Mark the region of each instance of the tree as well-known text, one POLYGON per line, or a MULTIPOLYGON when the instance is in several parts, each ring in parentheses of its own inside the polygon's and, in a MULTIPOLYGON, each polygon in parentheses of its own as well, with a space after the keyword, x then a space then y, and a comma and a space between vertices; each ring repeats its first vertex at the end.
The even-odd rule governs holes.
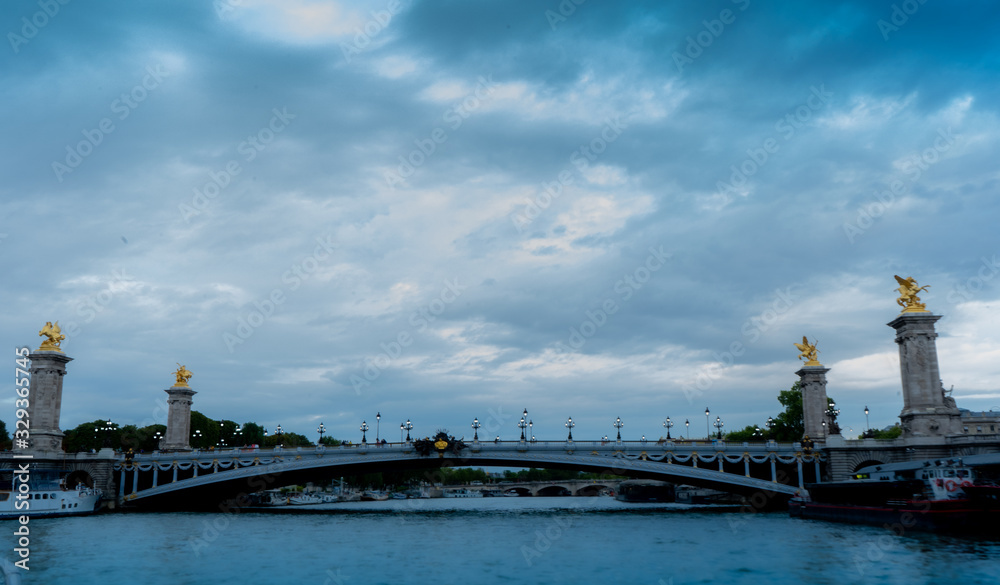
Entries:
POLYGON ((774 440, 784 442, 792 442, 799 441, 804 436, 804 428, 801 386, 800 382, 796 381, 789 390, 779 392, 778 400, 786 409, 773 418, 772 426, 769 430, 768 437, 774 440))
POLYGON ((8 450, 12 448, 11 439, 6 428, 4 421, 0 420, 0 450, 8 450))
POLYGON ((762 441, 765 439, 763 429, 762 429, 756 425, 749 425, 740 430, 727 433, 725 437, 727 441, 762 441))
POLYGON ((902 434, 902 428, 898 423, 892 426, 881 429, 871 429, 863 433, 859 437, 859 439, 868 438, 881 439, 886 440, 899 438, 902 434))

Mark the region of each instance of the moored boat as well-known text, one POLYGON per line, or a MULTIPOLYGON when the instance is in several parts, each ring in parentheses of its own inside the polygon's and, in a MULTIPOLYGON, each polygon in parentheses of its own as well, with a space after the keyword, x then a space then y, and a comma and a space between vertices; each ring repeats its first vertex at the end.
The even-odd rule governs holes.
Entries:
POLYGON ((445 498, 483 498, 483 493, 479 490, 474 490, 461 488, 459 489, 453 489, 445 490, 443 494, 445 498))
POLYGON ((899 530, 933 530, 975 532, 994 530, 1000 520, 1000 487, 989 481, 976 479, 974 471, 957 459, 949 459, 878 465, 861 468, 849 481, 806 484, 807 493, 788 502, 790 514, 795 517, 877 525, 899 530))
POLYGON ((32 470, 27 473, 28 480, 26 484, 20 480, 21 474, 16 474, 8 481, 5 476, 3 483, 13 489, 0 490, 0 519, 9 519, 21 516, 38 517, 48 517, 90 514, 96 512, 101 503, 102 491, 79 484, 69 488, 56 470, 32 470), (23 484, 27 489, 20 489, 23 484))

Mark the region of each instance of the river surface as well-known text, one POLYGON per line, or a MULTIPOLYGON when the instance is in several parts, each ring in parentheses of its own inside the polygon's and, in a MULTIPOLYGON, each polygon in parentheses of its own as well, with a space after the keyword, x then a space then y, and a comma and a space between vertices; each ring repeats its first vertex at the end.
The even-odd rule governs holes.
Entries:
MULTIPOLYGON (((146 585, 221 584, 373 585, 382 584, 629 584, 674 585, 706 583, 731 585, 888 583, 909 585, 929 583, 1000 584, 1000 541, 914 533, 897 536, 887 529, 793 519, 782 513, 761 514, 694 510, 675 504, 625 504, 606 497, 578 498, 501 498, 386 501, 279 508, 272 512, 206 513, 135 513, 31 520, 30 571, 22 574, 22 584, 61 585, 139 583, 146 585)), ((14 558, 12 535, 16 522, 3 521, 1 542, 6 544, 0 557, 14 558)))

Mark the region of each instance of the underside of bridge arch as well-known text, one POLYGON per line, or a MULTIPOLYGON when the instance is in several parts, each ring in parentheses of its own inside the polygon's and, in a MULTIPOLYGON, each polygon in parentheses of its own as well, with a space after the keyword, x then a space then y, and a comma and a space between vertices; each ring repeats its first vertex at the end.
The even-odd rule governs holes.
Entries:
MULTIPOLYGON (((527 465, 542 468, 608 473, 636 479, 651 479, 724 491, 749 497, 764 491, 769 499, 783 501, 788 499, 789 494, 729 482, 743 474, 721 474, 708 478, 684 476, 686 465, 672 464, 655 465, 655 470, 636 470, 623 468, 615 459, 607 457, 581 458, 580 462, 566 463, 517 460, 501 457, 479 455, 474 457, 409 457, 392 460, 357 461, 346 463, 330 459, 317 459, 308 463, 309 467, 289 469, 282 465, 262 465, 252 468, 244 467, 237 471, 201 472, 197 478, 170 484, 161 480, 160 487, 147 494, 151 479, 140 476, 138 494, 130 496, 131 489, 126 490, 125 505, 129 507, 172 510, 228 509, 245 505, 247 495, 264 490, 371 473, 426 470, 428 483, 438 482, 434 471, 442 467, 523 467, 527 465), (247 471, 256 472, 247 476, 247 471)), ((795 485, 798 479, 792 466, 779 473, 779 482, 795 485)), ((126 486, 132 486, 132 472, 126 473, 126 486)), ((523 495, 531 495, 527 489, 523 495)), ((161 471, 161 478, 167 474, 161 471)))
POLYGON ((536 496, 545 497, 554 497, 571 496, 572 492, 564 486, 555 485, 549 486, 539 489, 535 494, 536 496))
POLYGON ((576 496, 589 496, 587 497, 599 496, 602 490, 608 489, 608 486, 600 484, 590 484, 579 489, 573 494, 576 496))

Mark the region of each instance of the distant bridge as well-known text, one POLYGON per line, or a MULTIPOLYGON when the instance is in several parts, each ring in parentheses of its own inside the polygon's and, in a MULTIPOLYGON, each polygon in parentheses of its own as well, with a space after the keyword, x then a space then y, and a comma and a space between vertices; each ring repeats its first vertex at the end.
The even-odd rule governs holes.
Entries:
POLYGON ((762 493, 786 500, 807 482, 820 481, 825 454, 803 451, 798 443, 728 443, 721 441, 670 441, 661 443, 640 441, 504 441, 500 442, 471 442, 460 453, 434 452, 426 456, 418 454, 410 442, 381 445, 358 444, 349 446, 262 450, 242 449, 141 454, 128 461, 122 457, 113 466, 118 477, 118 501, 131 506, 166 508, 213 507, 222 502, 265 489, 340 476, 458 466, 533 467, 574 470, 667 481, 747 495, 762 493))

